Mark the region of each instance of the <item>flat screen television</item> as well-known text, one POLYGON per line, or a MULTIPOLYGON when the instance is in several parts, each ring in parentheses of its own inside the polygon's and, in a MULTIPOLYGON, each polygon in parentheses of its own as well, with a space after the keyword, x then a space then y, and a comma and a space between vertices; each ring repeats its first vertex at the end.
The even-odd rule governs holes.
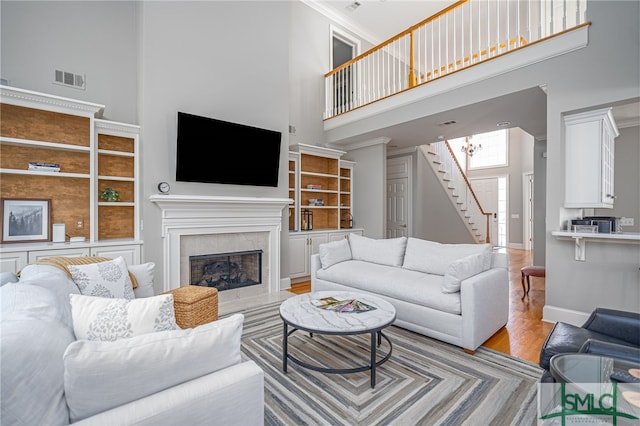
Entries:
POLYGON ((178 111, 176 177, 177 181, 278 187, 278 181, 281 140, 281 132, 254 127, 186 113, 178 111))

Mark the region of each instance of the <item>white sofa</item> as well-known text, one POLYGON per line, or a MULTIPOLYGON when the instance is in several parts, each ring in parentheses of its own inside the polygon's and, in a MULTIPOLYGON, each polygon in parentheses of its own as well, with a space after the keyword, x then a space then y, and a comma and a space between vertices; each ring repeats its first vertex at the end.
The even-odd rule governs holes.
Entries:
POLYGON ((507 323, 509 310, 508 256, 503 253, 494 253, 488 244, 445 244, 413 238, 373 239, 349 233, 348 239, 320 245, 318 254, 312 255, 311 264, 312 291, 332 290, 337 291, 353 291, 377 295, 393 304, 397 312, 396 325, 461 347, 470 352, 474 351, 491 336, 507 323))
MULTIPOLYGON (((238 314, 190 329, 175 328, 112 341, 77 340, 74 334, 74 311, 69 299, 79 293, 78 288, 65 272, 52 266, 30 265, 22 270, 19 282, 0 283, 1 321, 1 425, 145 425, 262 425, 264 421, 264 372, 252 361, 241 361, 240 342, 244 317, 238 314)), ((3 273, 2 281, 16 281, 3 273)), ((145 291, 137 278, 139 295, 145 291)))

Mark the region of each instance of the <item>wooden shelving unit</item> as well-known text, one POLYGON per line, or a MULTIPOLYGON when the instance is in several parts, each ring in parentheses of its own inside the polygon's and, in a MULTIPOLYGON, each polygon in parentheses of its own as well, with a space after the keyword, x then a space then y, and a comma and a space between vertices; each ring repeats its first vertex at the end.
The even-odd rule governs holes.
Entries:
MULTIPOLYGON (((345 228, 342 214, 351 214, 352 208, 352 195, 351 190, 353 170, 355 163, 339 159, 346 152, 333 149, 301 144, 292 147, 293 151, 291 155, 297 155, 299 159, 295 174, 298 179, 298 185, 290 188, 290 197, 294 199, 296 218, 294 222, 300 226, 290 227, 290 231, 333 230, 345 228), (302 214, 307 209, 313 213, 313 229, 306 229, 302 214), (322 204, 316 201, 322 199, 322 204)), ((290 155, 290 167, 292 163, 290 155)))
POLYGON ((85 243, 73 244, 73 250, 69 251, 69 243, 40 243, 2 244, 1 270, 14 270, 23 263, 44 254, 50 255, 81 252, 90 255, 101 252, 101 247, 107 247, 110 254, 126 253, 131 261, 139 261, 140 255, 138 169, 139 126, 102 120, 103 105, 5 86, 1 86, 0 111, 0 191, 3 198, 25 199, 34 198, 51 200, 51 223, 64 223, 67 236, 85 237, 85 243), (59 163, 60 172, 29 170, 29 162, 59 163), (99 199, 101 193, 107 186, 117 190, 121 196, 119 202, 105 202, 99 199))

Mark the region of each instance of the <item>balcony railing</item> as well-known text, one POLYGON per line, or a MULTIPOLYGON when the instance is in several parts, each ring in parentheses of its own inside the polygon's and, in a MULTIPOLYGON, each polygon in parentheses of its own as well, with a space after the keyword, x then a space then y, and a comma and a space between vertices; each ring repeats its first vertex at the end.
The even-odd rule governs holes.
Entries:
POLYGON ((327 119, 438 79, 455 72, 522 48, 530 44, 562 33, 586 22, 586 0, 462 0, 410 28, 331 71, 325 75, 325 107, 324 118, 327 119))

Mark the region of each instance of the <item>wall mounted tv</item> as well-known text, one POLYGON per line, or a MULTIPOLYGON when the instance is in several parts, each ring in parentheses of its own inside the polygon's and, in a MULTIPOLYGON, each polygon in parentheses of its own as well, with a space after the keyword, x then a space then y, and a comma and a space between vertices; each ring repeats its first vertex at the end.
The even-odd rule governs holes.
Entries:
POLYGON ((278 187, 278 181, 281 140, 281 132, 254 127, 186 113, 178 111, 176 177, 177 181, 278 187))

